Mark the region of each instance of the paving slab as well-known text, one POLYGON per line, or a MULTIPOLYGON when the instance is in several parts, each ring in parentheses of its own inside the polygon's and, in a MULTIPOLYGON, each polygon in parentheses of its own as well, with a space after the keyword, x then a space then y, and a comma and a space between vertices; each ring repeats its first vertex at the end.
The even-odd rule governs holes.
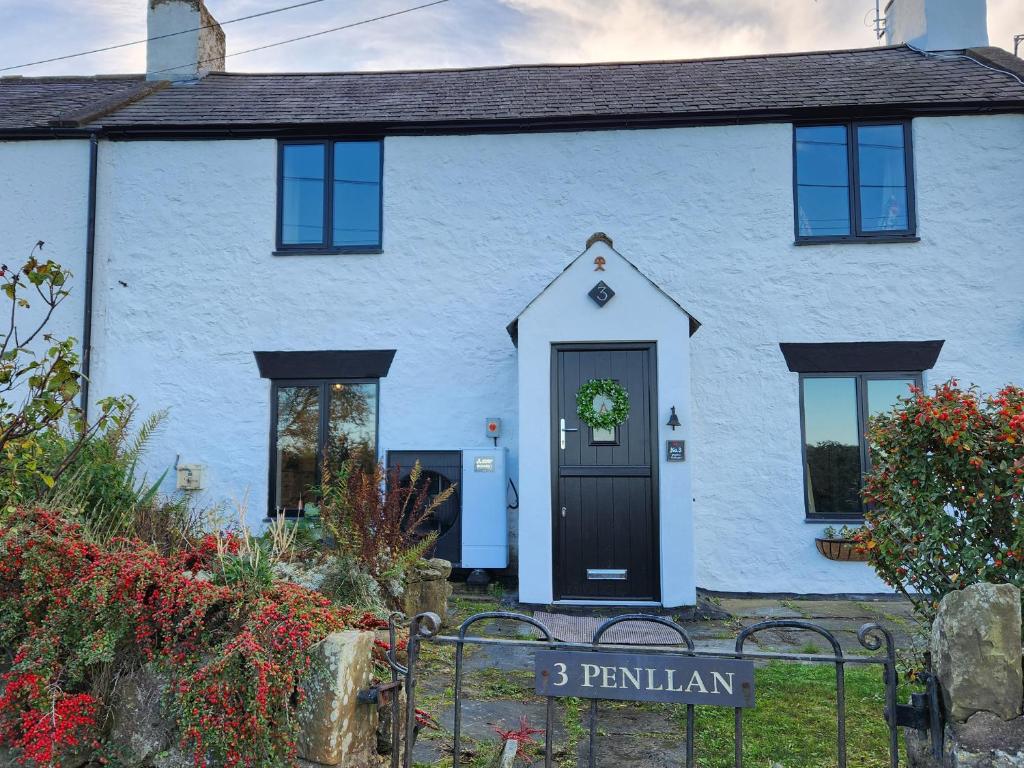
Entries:
POLYGON ((464 659, 464 668, 468 674, 475 670, 490 669, 509 672, 526 671, 532 672, 534 665, 534 657, 537 650, 543 646, 538 645, 538 649, 530 646, 479 646, 474 654, 464 659))
MULTIPOLYGON (((673 768, 685 764, 685 734, 667 708, 655 710, 648 706, 622 705, 614 707, 600 707, 598 712, 596 749, 596 763, 599 768, 627 768, 638 767, 673 768)), ((589 739, 585 735, 577 747, 578 764, 585 766, 589 758, 589 739)))
POLYGON ((733 616, 739 618, 781 619, 786 618, 802 618, 804 614, 800 611, 781 604, 779 600, 763 598, 730 598, 721 600, 721 607, 727 611, 733 616))

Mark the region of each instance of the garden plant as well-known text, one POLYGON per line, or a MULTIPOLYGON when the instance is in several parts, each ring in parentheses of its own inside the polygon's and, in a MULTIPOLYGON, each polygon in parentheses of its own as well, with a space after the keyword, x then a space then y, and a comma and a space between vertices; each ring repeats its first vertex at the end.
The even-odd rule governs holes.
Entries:
POLYGON ((1024 584, 1024 389, 1010 385, 989 396, 951 380, 928 393, 916 388, 894 411, 873 419, 870 428, 871 471, 866 478, 864 494, 868 503, 867 528, 860 538, 876 571, 886 582, 910 598, 922 619, 931 620, 943 595, 978 582, 1024 584))
POLYGON ((86 423, 78 401, 83 381, 74 338, 58 339, 46 327, 68 293, 70 274, 56 263, 36 257, 41 244, 21 268, 0 267, 0 286, 10 308, 0 310, 9 323, 0 340, 0 756, 7 747, 21 764, 34 768, 89 764, 122 765, 121 745, 110 737, 118 689, 142 673, 162 681, 164 714, 195 766, 273 768, 295 764, 299 710, 316 645, 334 630, 381 628, 384 620, 282 577, 284 564, 304 559, 330 563, 334 574, 349 568, 372 582, 371 593, 393 595, 406 570, 431 546, 418 529, 434 508, 416 468, 406 483, 389 477, 377 463, 357 456, 337 467, 325 467, 322 523, 313 505, 308 523, 279 519, 258 537, 242 521, 223 529, 211 511, 196 509, 186 495, 162 496, 163 475, 151 481, 139 475, 140 456, 166 414, 158 412, 134 426, 138 406, 129 396, 98 399, 95 421, 86 423))

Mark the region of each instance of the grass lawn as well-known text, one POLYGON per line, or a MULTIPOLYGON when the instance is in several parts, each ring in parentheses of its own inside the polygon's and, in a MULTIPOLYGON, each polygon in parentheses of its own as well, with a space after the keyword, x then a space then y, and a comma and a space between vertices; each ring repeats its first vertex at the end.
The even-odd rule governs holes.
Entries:
MULTIPOLYGON (((796 664, 775 661, 756 671, 756 707, 744 712, 744 765, 750 768, 769 768, 774 762, 789 768, 828 768, 836 766, 836 704, 834 667, 826 664, 796 664)), ((883 716, 885 689, 880 665, 848 665, 845 673, 847 714, 847 747, 848 765, 860 768, 881 768, 888 765, 888 729, 883 716)), ((708 768, 725 768, 733 765, 733 711, 719 708, 697 707, 695 756, 699 765, 708 768)), ((685 728, 685 710, 680 708, 678 719, 681 728, 685 728)), ((901 699, 907 694, 901 690, 901 699)))

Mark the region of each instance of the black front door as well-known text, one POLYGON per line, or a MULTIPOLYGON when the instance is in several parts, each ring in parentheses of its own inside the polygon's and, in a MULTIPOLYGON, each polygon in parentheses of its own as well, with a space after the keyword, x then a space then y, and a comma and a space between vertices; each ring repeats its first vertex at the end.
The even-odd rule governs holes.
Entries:
POLYGON ((658 534, 655 501, 657 497, 657 457, 654 440, 655 345, 651 344, 556 345, 553 351, 554 561, 555 599, 584 599, 659 600, 658 534), (630 407, 629 417, 614 430, 594 430, 578 419, 576 398, 580 387, 593 379, 613 379, 629 393, 630 407))

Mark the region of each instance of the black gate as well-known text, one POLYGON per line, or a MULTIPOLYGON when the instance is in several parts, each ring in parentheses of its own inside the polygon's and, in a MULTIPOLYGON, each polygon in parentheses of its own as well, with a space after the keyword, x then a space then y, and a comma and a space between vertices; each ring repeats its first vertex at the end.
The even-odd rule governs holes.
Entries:
MULTIPOLYGON (((548 628, 538 620, 523 614, 502 611, 479 613, 462 622, 456 635, 440 635, 440 618, 431 612, 418 615, 410 622, 406 665, 400 663, 396 653, 397 627, 405 619, 399 613, 391 617, 388 659, 392 672, 391 691, 405 690, 404 704, 398 694, 391 697, 392 737, 391 768, 413 768, 413 750, 419 729, 416 716, 417 660, 423 642, 455 646, 453 768, 463 765, 461 746, 464 657, 466 645, 526 646, 536 650, 619 652, 637 652, 638 647, 603 643, 602 638, 610 628, 623 622, 648 622, 670 628, 679 635, 679 646, 645 646, 642 653, 699 659, 748 660, 766 662, 774 660, 833 665, 835 670, 837 739, 835 755, 838 768, 847 768, 846 699, 844 671, 847 665, 869 665, 878 667, 885 686, 884 716, 888 727, 888 758, 891 768, 899 767, 899 728, 904 726, 931 731, 932 754, 942 755, 942 727, 937 688, 928 675, 923 676, 929 688, 925 694, 913 694, 913 705, 897 704, 896 651, 892 634, 878 623, 866 623, 858 629, 857 638, 866 653, 846 654, 834 634, 820 625, 800 620, 771 620, 748 626, 737 635, 734 651, 698 650, 686 630, 668 618, 644 614, 628 614, 606 620, 596 631, 590 644, 556 641, 548 628), (832 654, 815 654, 745 651, 746 642, 759 633, 771 629, 800 630, 817 634, 828 643, 832 654), (473 625, 486 620, 505 620, 526 624, 541 634, 539 639, 498 638, 469 634, 473 625)), ((694 740, 696 704, 686 704, 685 768, 695 768, 694 740)), ((544 767, 551 768, 555 697, 547 695, 544 734, 544 767)), ((598 718, 598 699, 589 700, 589 768, 596 766, 598 718)), ((742 768, 744 731, 741 707, 734 708, 734 767, 742 768)))

